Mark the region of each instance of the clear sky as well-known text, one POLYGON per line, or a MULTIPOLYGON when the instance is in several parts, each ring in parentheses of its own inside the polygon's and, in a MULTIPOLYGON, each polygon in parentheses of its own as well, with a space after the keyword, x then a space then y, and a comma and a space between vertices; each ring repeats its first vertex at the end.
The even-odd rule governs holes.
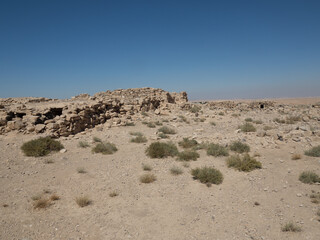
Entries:
POLYGON ((71 1, 50 0, 0 0, 0 97, 42 96, 56 98, 67 98, 82 93, 92 93, 123 88, 148 87, 160 88, 170 91, 187 91, 190 99, 211 99, 289 97, 320 96, 320 0, 314 0, 179 0, 112 0, 71 1))

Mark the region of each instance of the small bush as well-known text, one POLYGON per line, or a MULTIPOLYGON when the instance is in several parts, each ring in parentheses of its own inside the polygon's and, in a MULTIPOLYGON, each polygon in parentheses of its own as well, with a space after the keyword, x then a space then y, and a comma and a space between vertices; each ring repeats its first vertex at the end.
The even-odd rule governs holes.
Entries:
POLYGON ((163 133, 159 133, 158 136, 163 139, 169 138, 169 136, 163 133))
POLYGON ((115 197, 119 195, 117 191, 113 191, 109 193, 110 198, 111 197, 115 197))
POLYGON ((190 167, 190 164, 186 162, 183 162, 182 166, 186 168, 190 167))
POLYGON ((301 118, 298 116, 290 116, 286 118, 285 123, 288 124, 294 124, 299 121, 300 121, 301 118))
POLYGON ((97 137, 93 137, 93 141, 97 143, 102 142, 102 140, 101 139, 97 137))
POLYGON ((292 222, 288 222, 290 223, 286 223, 282 228, 282 231, 285 232, 299 232, 301 231, 301 227, 298 226, 292 222))
POLYGON ((246 118, 245 121, 248 122, 253 122, 253 119, 251 118, 246 118))
POLYGON ((292 160, 296 160, 301 159, 301 155, 299 154, 293 154, 291 158, 292 160))
POLYGON ((82 197, 77 197, 75 200, 77 204, 81 207, 84 207, 90 205, 92 202, 88 196, 80 196, 82 197))
POLYGON ((219 112, 218 115, 223 116, 226 114, 223 112, 219 112))
POLYGON ((44 162, 46 164, 50 164, 54 163, 54 160, 52 159, 45 159, 44 162))
POLYGON ((60 196, 59 196, 56 194, 52 194, 50 197, 51 202, 52 201, 55 201, 60 200, 60 196))
POLYGON ((33 203, 34 210, 35 209, 37 209, 42 208, 42 209, 46 208, 50 206, 50 201, 49 199, 41 198, 37 200, 33 203))
POLYGON ((286 122, 284 119, 274 118, 273 121, 281 124, 287 123, 286 122))
POLYGON ((155 142, 151 144, 150 145, 146 150, 146 154, 150 157, 153 158, 164 158, 170 156, 175 156, 178 154, 178 150, 176 146, 171 142, 164 143, 160 142, 155 142))
POLYGON ((37 195, 34 195, 30 198, 34 201, 36 201, 42 198, 42 195, 40 194, 35 194, 37 195))
POLYGON ((199 150, 206 149, 207 150, 210 144, 208 142, 205 142, 198 144, 194 147, 192 148, 195 150, 199 150))
POLYGON ((246 123, 238 127, 240 128, 242 132, 255 132, 256 130, 256 128, 250 123, 246 122, 246 123))
POLYGON ((156 181, 156 176, 153 174, 148 174, 150 173, 146 174, 145 174, 140 177, 140 182, 143 183, 151 183, 155 181, 156 181))
POLYGON ((135 123, 133 122, 128 122, 124 125, 127 126, 135 126, 135 123))
POLYGON ((142 136, 144 135, 140 132, 130 132, 129 134, 133 136, 138 136, 136 137, 141 136, 142 136))
POLYGON ((214 122, 210 122, 210 125, 215 126, 216 126, 216 123, 214 122))
POLYGON ((54 151, 58 151, 64 148, 63 145, 59 142, 49 137, 40 137, 40 138, 33 140, 27 142, 23 144, 21 148, 25 155, 27 156, 31 156, 38 157, 47 155, 51 152, 54 151))
POLYGON ((316 193, 312 193, 310 196, 311 200, 312 203, 319 204, 320 202, 320 192, 316 193))
POLYGON ((157 121, 153 123, 158 126, 162 126, 163 125, 160 121, 157 121))
POLYGON ((315 173, 311 171, 305 171, 300 174, 299 179, 300 181, 307 184, 311 184, 315 183, 320 182, 320 180, 319 176, 315 173))
POLYGON ((239 141, 237 141, 233 142, 230 146, 230 148, 231 150, 236 152, 239 153, 249 152, 250 150, 250 149, 249 145, 246 144, 239 141))
POLYGON ((89 147, 89 144, 85 141, 79 141, 78 146, 81 148, 85 148, 89 147))
POLYGON ((234 113, 230 116, 235 117, 239 117, 241 115, 239 114, 234 113))
POLYGON ((181 115, 179 115, 180 121, 187 123, 189 123, 189 122, 185 116, 181 115))
POLYGON ((183 140, 178 143, 178 145, 184 148, 190 148, 196 146, 198 143, 196 140, 192 139, 191 140, 187 138, 183 138, 183 140))
POLYGON ((257 120, 253 121, 255 124, 262 124, 263 123, 262 120, 257 120))
POLYGON ((146 164, 142 164, 142 167, 144 171, 151 171, 152 169, 152 167, 151 166, 146 164))
POLYGON ((182 169, 181 169, 178 167, 175 166, 170 169, 170 173, 173 175, 179 175, 183 173, 182 169))
POLYGON ((155 128, 156 126, 154 123, 150 122, 146 125, 150 128, 155 128))
POLYGON ((176 134, 176 131, 173 129, 166 126, 159 128, 159 130, 158 131, 163 133, 166 134, 176 134))
POLYGON ((86 171, 83 167, 79 167, 78 169, 77 167, 77 172, 82 174, 86 173, 86 171))
POLYGON ((227 160, 227 166, 231 168, 234 168, 240 171, 250 172, 251 171, 255 169, 260 169, 262 166, 261 162, 260 162, 255 159, 256 158, 250 157, 250 155, 246 153, 242 158, 238 155, 230 156, 227 160))
POLYGON ((105 155, 108 154, 112 154, 116 152, 117 150, 116 146, 114 144, 107 142, 103 142, 105 143, 98 143, 92 150, 93 153, 101 153, 105 155))
POLYGON ((147 142, 147 138, 144 136, 138 136, 136 137, 131 139, 130 141, 136 143, 143 143, 147 142))
POLYGON ((177 160, 183 161, 187 161, 194 160, 192 161, 198 160, 196 159, 200 157, 199 153, 198 153, 194 151, 183 151, 179 153, 178 152, 178 156, 177 160))
POLYGON ((143 116, 147 116, 145 117, 149 116, 146 112, 141 112, 142 117, 143 116))
POLYGON ((193 175, 193 178, 197 180, 198 179, 202 183, 217 184, 221 184, 223 181, 223 177, 222 173, 218 170, 212 167, 204 167, 200 168, 196 168, 191 170, 191 174, 193 175))
POLYGON ((320 145, 318 146, 316 146, 306 151, 305 150, 305 155, 315 157, 320 157, 320 145))
POLYGON ((272 127, 270 126, 265 126, 264 125, 263 130, 267 131, 272 129, 272 127))
POLYGON ((218 144, 209 144, 208 148, 207 149, 207 154, 210 155, 217 157, 218 156, 228 156, 229 154, 227 148, 224 147, 218 144))

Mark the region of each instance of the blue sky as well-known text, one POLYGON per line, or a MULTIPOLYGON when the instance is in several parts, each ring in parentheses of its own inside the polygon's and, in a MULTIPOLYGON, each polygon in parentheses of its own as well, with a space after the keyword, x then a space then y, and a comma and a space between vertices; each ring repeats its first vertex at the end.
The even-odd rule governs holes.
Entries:
POLYGON ((67 98, 82 93, 93 94, 97 92, 122 88, 149 87, 161 88, 170 91, 187 91, 190 99, 216 99, 320 96, 320 1, 316 0, 224 0, 218 1, 210 0, 169 0, 148 0, 78 1, 59 0, 49 1, 1 0, 0 8, 0 97, 42 96, 56 98, 67 98))

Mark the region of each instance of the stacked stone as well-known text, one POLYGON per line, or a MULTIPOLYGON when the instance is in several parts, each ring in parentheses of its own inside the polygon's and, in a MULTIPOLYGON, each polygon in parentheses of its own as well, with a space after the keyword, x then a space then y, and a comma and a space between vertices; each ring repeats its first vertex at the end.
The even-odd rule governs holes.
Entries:
POLYGON ((74 134, 107 122, 112 126, 124 125, 133 120, 138 113, 152 111, 156 114, 168 114, 172 108, 178 107, 188 101, 186 93, 170 93, 161 89, 147 88, 137 88, 135 89, 130 89, 101 92, 91 96, 87 94, 81 94, 70 99, 63 100, 40 98, 13 98, 0 100, 0 133, 5 133, 11 131, 17 131, 25 133, 40 133, 45 132, 56 137, 74 134))

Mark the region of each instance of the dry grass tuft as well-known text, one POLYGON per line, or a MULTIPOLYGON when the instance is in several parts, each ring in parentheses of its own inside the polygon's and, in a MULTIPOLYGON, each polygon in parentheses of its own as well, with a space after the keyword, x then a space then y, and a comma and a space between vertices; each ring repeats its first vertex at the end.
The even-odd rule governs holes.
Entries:
POLYGON ((90 205, 92 202, 88 196, 80 196, 82 197, 77 197, 75 200, 77 204, 81 207, 84 207, 90 205))
POLYGON ((116 146, 114 144, 107 142, 103 142, 105 143, 98 143, 92 150, 93 153, 101 153, 105 155, 108 154, 112 154, 116 152, 117 150, 116 146))
POLYGON ((147 173, 149 174, 145 174, 140 177, 140 182, 143 183, 151 183, 155 181, 156 181, 156 176, 153 174, 147 173))
POLYGON ((80 167, 78 169, 77 167, 77 172, 81 174, 83 174, 87 172, 85 169, 86 168, 80 167))
POLYGON ((131 139, 130 141, 136 143, 143 143, 147 142, 147 138, 144 136, 138 136, 136 137, 131 139))
POLYGON ((300 181, 307 184, 311 184, 315 183, 320 182, 320 177, 315 173, 311 171, 305 171, 300 174, 299 179, 300 181))
POLYGON ((175 166, 170 169, 170 173, 173 175, 179 175, 183 173, 183 170, 176 166, 175 166))
POLYGON ((146 150, 146 153, 149 157, 154 158, 165 158, 171 156, 175 156, 178 154, 178 150, 176 146, 171 142, 164 143, 160 142, 155 142, 151 144, 150 145, 146 150))
POLYGON ((291 158, 292 160, 296 160, 301 159, 302 155, 301 157, 301 154, 293 154, 291 158))
POLYGON ((120 194, 116 191, 113 191, 109 193, 110 198, 111 197, 115 197, 119 195, 120 194))
POLYGON ((60 196, 59 196, 56 194, 52 194, 50 197, 51 202, 52 201, 55 201, 60 200, 60 196))
POLYGON ((250 123, 246 122, 246 123, 238 127, 240 128, 242 132, 256 132, 256 128, 250 123))
POLYGON ((166 126, 164 126, 160 128, 159 127, 158 132, 160 132, 164 134, 176 134, 176 131, 173 129, 166 126))
POLYGON ((215 144, 211 143, 210 145, 209 143, 207 150, 207 154, 213 156, 217 157, 220 156, 227 156, 229 155, 228 150, 227 148, 222 146, 218 144, 215 144))
POLYGON ((293 222, 289 222, 287 223, 281 228, 283 232, 300 232, 302 230, 301 227, 300 227, 294 223, 293 222))
POLYGON ((305 155, 315 157, 320 157, 320 145, 315 147, 314 147, 306 151, 305 150, 305 155))
POLYGON ((33 205, 34 209, 44 209, 50 206, 50 201, 49 199, 41 198, 39 199, 34 201, 33 205))
POLYGON ((146 164, 142 164, 142 169, 145 171, 151 171, 152 169, 152 167, 150 165, 146 164))
POLYGON ((240 155, 236 155, 230 156, 227 160, 227 166, 231 168, 234 168, 240 171, 250 172, 252 170, 261 168, 262 166, 261 162, 257 161, 255 158, 251 157, 250 156, 250 155, 246 153, 243 157, 238 156, 240 155))
POLYGON ((188 138, 183 138, 183 140, 178 143, 178 145, 184 148, 190 148, 194 147, 199 143, 196 140, 192 139, 191 140, 188 138))

